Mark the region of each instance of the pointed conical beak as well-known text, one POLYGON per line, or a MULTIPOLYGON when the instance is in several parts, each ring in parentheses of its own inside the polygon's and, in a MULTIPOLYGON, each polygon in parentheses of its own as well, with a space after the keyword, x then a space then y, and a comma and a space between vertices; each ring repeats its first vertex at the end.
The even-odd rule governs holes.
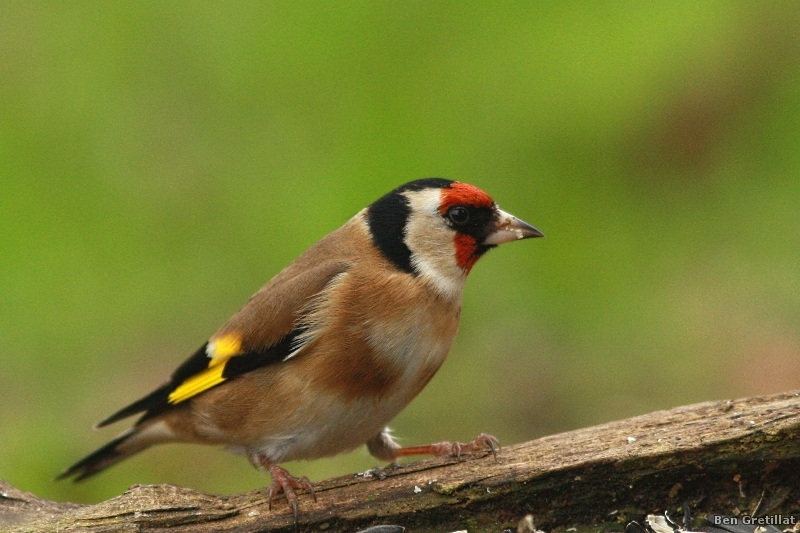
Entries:
POLYGON ((496 227, 492 233, 483 241, 483 245, 497 245, 521 239, 540 237, 544 237, 544 234, 534 227, 510 214, 498 209, 499 219, 496 227))

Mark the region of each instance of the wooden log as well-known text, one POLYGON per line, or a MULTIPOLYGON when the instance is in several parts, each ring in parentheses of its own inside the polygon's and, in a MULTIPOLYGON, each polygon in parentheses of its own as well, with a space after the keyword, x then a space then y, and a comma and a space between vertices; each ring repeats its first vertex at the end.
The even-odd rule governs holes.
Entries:
MULTIPOLYGON (((516 525, 525 514, 532 514, 539 530, 595 525, 603 530, 622 530, 627 522, 648 513, 668 510, 674 514, 687 503, 696 517, 708 512, 728 514, 754 512, 800 516, 800 392, 760 397, 704 403, 667 410, 504 447, 496 461, 489 455, 430 459, 360 475, 345 476, 316 483, 317 503, 304 493, 300 495, 301 512, 297 531, 353 532, 377 524, 397 524, 415 532, 486 531, 516 530, 516 525)), ((151 532, 178 533, 295 531, 292 515, 281 495, 268 511, 265 488, 229 496, 217 496, 168 485, 135 485, 118 497, 93 505, 52 502, 18 490, 0 481, 0 531, 12 533, 68 532, 151 532)))

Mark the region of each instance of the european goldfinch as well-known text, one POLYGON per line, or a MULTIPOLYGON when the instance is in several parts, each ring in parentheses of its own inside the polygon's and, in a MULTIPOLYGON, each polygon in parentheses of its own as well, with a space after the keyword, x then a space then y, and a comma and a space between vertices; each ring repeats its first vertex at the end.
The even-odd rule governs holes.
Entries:
POLYGON ((293 477, 278 463, 299 459, 312 459, 347 452, 365 443, 372 456, 387 462, 411 454, 455 455, 478 450, 496 451, 497 439, 484 433, 470 443, 445 443, 401 448, 392 438, 386 426, 427 384, 443 363, 457 333, 465 278, 477 260, 488 250, 502 243, 544 235, 534 227, 503 211, 480 188, 461 182, 435 178, 412 181, 395 189, 362 210, 340 228, 321 239, 260 289, 247 303, 156 390, 98 423, 97 428, 143 412, 134 426, 63 472, 58 478, 74 476, 80 481, 156 443, 185 442, 222 445, 270 472, 269 500, 282 490, 297 517, 297 488, 313 491, 310 481, 293 477))

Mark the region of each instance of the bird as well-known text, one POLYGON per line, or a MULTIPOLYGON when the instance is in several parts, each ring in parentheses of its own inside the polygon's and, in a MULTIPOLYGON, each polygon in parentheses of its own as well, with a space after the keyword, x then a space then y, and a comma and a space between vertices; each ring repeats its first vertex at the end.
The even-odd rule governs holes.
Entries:
POLYGON ((457 333, 466 277, 478 259, 498 244, 545 235, 533 226, 500 209, 486 192, 468 183, 440 178, 423 178, 403 184, 367 206, 338 229, 325 236, 277 274, 154 391, 97 423, 96 429, 139 414, 133 426, 62 472, 57 479, 73 477, 77 483, 152 445, 173 442, 219 445, 246 457, 254 467, 268 471, 272 480, 267 490, 270 509, 275 495, 283 493, 297 521, 299 490, 304 489, 316 500, 311 482, 306 477, 296 478, 279 465, 285 461, 333 456, 365 445, 372 456, 387 463, 409 455, 455 455, 483 451, 497 453, 499 440, 484 432, 471 442, 442 442, 428 445, 401 447, 386 425, 426 386, 445 360, 457 333))

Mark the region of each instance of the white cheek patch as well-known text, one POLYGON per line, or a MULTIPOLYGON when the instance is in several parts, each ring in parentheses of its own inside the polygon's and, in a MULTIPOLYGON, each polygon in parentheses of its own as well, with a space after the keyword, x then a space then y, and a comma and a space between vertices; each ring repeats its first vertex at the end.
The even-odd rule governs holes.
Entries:
POLYGON ((426 189, 419 191, 410 191, 405 194, 409 201, 411 213, 407 222, 404 242, 412 252, 411 262, 420 277, 430 282, 442 296, 451 299, 460 297, 466 277, 465 271, 457 265, 454 240, 456 231, 449 227, 438 211, 441 201, 441 191, 437 189, 426 189))

